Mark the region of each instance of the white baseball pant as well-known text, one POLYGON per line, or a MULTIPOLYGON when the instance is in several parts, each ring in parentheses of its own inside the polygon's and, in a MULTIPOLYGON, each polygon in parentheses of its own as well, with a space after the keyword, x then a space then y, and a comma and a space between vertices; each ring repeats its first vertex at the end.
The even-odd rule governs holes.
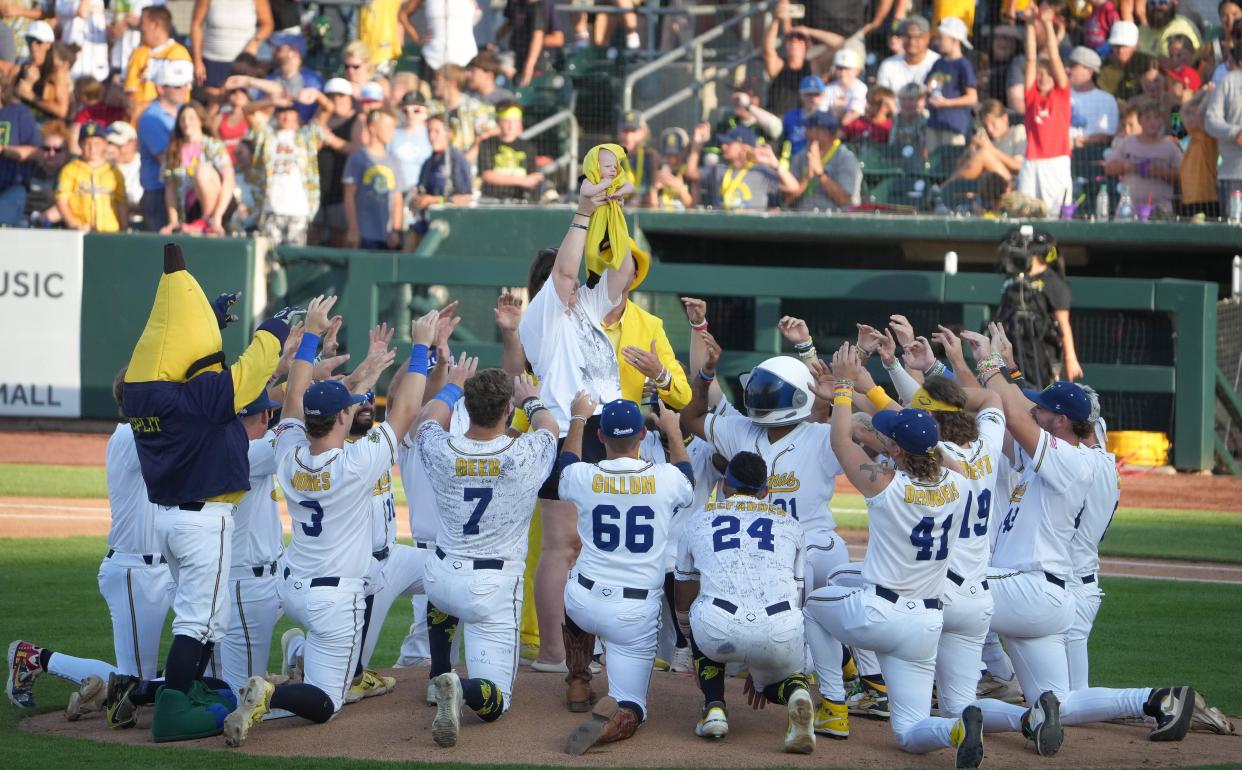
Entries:
POLYGON ((262 676, 267 673, 272 636, 281 610, 274 564, 260 566, 237 566, 230 570, 228 588, 233 607, 229 625, 222 639, 214 646, 210 667, 212 676, 224 680, 236 694, 250 676, 262 676), (254 570, 258 570, 262 573, 257 577, 254 570))
POLYGON ((1081 690, 1089 687, 1088 641, 1104 595, 1099 588, 1098 578, 1092 574, 1090 583, 1083 583, 1079 578, 1072 578, 1067 587, 1074 599, 1075 614, 1067 634, 1067 648, 1071 690, 1081 690))
POLYGON ((160 666, 159 649, 163 628, 176 591, 176 585, 162 554, 129 554, 110 551, 101 563, 98 575, 99 590, 108 607, 111 618, 116 665, 118 673, 149 680, 154 679, 160 666))
POLYGON ((288 576, 278 582, 278 592, 285 613, 306 631, 303 649, 303 681, 320 689, 331 699, 335 713, 341 710, 361 652, 361 636, 365 605, 365 586, 362 578, 317 578, 288 576))
POLYGON ((596 582, 590 590, 580 583, 576 569, 570 572, 564 595, 565 613, 582 630, 596 636, 606 648, 609 695, 619 702, 626 701, 638 704, 646 718, 647 712, 647 696, 656 653, 663 599, 663 589, 649 589, 645 598, 625 598, 623 587, 603 586, 596 582))
MULTIPOLYGON (((1052 691, 1060 702, 1060 719, 1063 724, 1071 725, 1133 717, 1144 718, 1143 706, 1151 692, 1149 688, 1110 689, 1090 688, 1074 691, 1070 687, 1067 635, 1075 614, 1075 601, 1060 579, 1041 572, 1025 572, 992 568, 987 577, 994 602, 992 628, 1002 637, 1027 698, 1033 700, 1046 691, 1052 691)), ((1019 730, 1025 708, 995 700, 977 701, 983 712, 985 732, 1019 730)))
POLYGON ((156 537, 177 587, 173 603, 174 618, 172 630, 174 636, 186 636, 202 643, 217 642, 223 637, 230 621, 231 601, 227 586, 227 578, 230 566, 234 506, 228 503, 205 502, 201 510, 194 511, 162 506, 156 522, 156 537))
POLYGON ((976 701, 977 686, 982 665, 982 650, 994 610, 992 596, 985 578, 960 583, 946 578, 943 600, 943 626, 936 657, 936 682, 940 714, 954 716, 976 701))
POLYGON ((364 668, 369 666, 383 626, 390 608, 400 595, 423 594, 424 565, 428 551, 410 546, 395 544, 389 547, 389 556, 381 562, 380 588, 373 596, 369 628, 363 645, 362 662, 364 668))
POLYGON ((720 600, 713 597, 699 596, 690 609, 690 620, 695 644, 706 657, 719 663, 742 662, 749 671, 758 690, 801 672, 803 668, 805 643, 803 628, 804 621, 799 608, 784 601, 785 607, 769 615, 766 608, 751 609, 734 605, 726 600, 722 608, 720 600))
MULTIPOLYGON (((864 588, 868 585, 863 581, 861 575, 863 564, 859 562, 847 562, 835 566, 827 576, 826 585, 864 588)), ((851 645, 851 652, 858 672, 863 676, 880 674, 880 665, 877 655, 869 649, 851 645)), ((826 683, 820 683, 820 692, 825 698, 829 697, 826 683)), ((832 662, 825 662, 828 667, 832 666, 832 662)), ((833 700, 841 700, 834 696, 833 700)), ((837 675, 836 680, 842 678, 837 675)))
POLYGON ((523 561, 505 561, 500 569, 480 568, 473 560, 446 555, 443 559, 434 554, 425 561, 423 584, 429 603, 460 621, 459 635, 465 645, 467 669, 471 679, 485 679, 493 682, 504 696, 504 710, 508 710, 511 703, 520 650, 519 638, 522 609, 525 565, 523 561))
POLYGON ((894 595, 896 602, 877 594, 874 585, 863 588, 831 585, 817 590, 810 596, 804 609, 807 636, 816 661, 833 662, 829 665, 817 664, 816 673, 821 682, 827 681, 827 697, 840 702, 845 696, 839 669, 843 643, 874 651, 887 686, 891 714, 890 723, 900 748, 911 753, 924 753, 952 746, 951 731, 957 719, 930 716, 931 695, 935 674, 935 657, 943 623, 940 608, 926 606, 924 599, 894 595))
POLYGON ((831 574, 849 562, 848 546, 842 537, 834 530, 826 530, 804 531, 803 536, 804 560, 804 584, 808 593, 829 583, 831 574))

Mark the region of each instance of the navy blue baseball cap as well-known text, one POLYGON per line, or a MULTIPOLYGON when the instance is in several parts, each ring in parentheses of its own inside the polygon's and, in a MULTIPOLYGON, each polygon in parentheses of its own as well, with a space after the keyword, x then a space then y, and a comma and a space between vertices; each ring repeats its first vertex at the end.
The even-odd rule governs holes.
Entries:
POLYGON ((238 412, 239 416, 252 416, 270 410, 281 409, 281 404, 269 398, 265 389, 259 397, 245 406, 238 412))
POLYGON ((366 400, 366 395, 357 395, 350 393, 344 384, 335 380, 324 380, 313 384, 307 389, 303 397, 304 412, 310 416, 327 416, 335 414, 353 405, 361 403, 366 400))
POLYGON ((1065 415, 1073 422, 1084 422, 1090 420, 1091 406, 1089 397, 1081 387, 1069 381, 1056 381, 1041 391, 1023 390, 1026 397, 1035 404, 1055 413, 1065 415))
POLYGON ((755 131, 745 126, 736 125, 729 132, 718 135, 718 141, 722 144, 734 142, 739 142, 754 147, 757 143, 758 137, 755 131))
POLYGON ((811 129, 816 128, 834 131, 838 129, 840 124, 839 120, 836 115, 828 111, 816 111, 806 118, 805 123, 805 129, 811 129))
POLYGON ((907 408, 899 411, 889 410, 881 410, 872 416, 872 425, 875 430, 895 440, 902 449, 913 454, 926 454, 939 442, 939 431, 937 421, 926 411, 921 409, 907 408))
POLYGON ((808 75, 801 79, 799 89, 801 93, 805 94, 810 93, 822 93, 826 87, 822 79, 814 75, 808 75))
POLYGON ((600 429, 604 436, 610 438, 625 438, 637 435, 643 429, 643 418, 639 405, 635 402, 623 399, 618 399, 607 403, 603 406, 600 420, 600 429))

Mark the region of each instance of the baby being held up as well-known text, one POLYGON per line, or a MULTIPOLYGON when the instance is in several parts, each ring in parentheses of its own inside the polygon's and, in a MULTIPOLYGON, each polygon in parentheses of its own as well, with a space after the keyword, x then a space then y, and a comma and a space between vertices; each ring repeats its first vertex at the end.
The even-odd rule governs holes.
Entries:
MULTIPOLYGON (((600 148, 598 154, 598 161, 601 180, 597 183, 592 183, 584 177, 581 187, 581 192, 586 195, 592 196, 609 189, 621 170, 621 165, 616 155, 607 149, 600 148)), ((608 195, 608 199, 623 203, 625 199, 632 195, 635 191, 635 186, 626 179, 612 194, 608 195)))

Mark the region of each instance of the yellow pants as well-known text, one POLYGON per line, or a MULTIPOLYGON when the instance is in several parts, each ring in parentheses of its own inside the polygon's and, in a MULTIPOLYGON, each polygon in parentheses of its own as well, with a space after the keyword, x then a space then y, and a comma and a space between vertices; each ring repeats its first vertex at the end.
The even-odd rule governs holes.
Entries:
POLYGON ((534 577, 539 557, 542 537, 541 515, 538 503, 536 505, 529 532, 524 585, 524 597, 520 639, 523 645, 533 644, 537 646, 540 640, 534 596, 534 577))

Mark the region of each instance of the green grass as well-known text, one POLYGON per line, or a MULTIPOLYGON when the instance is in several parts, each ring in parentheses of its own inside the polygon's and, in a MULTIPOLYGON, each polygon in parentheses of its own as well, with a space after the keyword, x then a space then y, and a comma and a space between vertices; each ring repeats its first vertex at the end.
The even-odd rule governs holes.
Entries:
POLYGON ((72 498, 105 498, 107 494, 104 466, 69 466, 14 464, 0 464, 0 497, 7 496, 57 497, 72 498))
MULTIPOLYGON (((1212 703, 1233 714, 1242 711, 1242 669, 1229 664, 1229 650, 1237 648, 1234 624, 1221 621, 1234 616, 1242 600, 1242 586, 1117 579, 1105 582, 1106 596, 1091 643, 1091 683, 1101 686, 1139 686, 1188 682, 1205 692, 1212 703)), ((112 652, 106 607, 97 591, 95 577, 105 544, 102 538, 0 540, 0 575, 7 590, 0 592, 0 643, 21 637, 81 656, 110 659, 112 652)), ((21 712, 0 700, 0 744, 9 767, 86 766, 128 770, 145 761, 165 767, 238 766, 263 769, 288 767, 288 758, 236 757, 221 753, 120 746, 76 739, 29 735, 16 729, 21 712)), ((375 659, 382 665, 394 660, 407 623, 408 604, 398 602, 382 632, 375 659)), ((71 690, 69 683, 45 675, 35 688, 40 711, 62 710, 71 690)), ((369 764, 354 760, 299 759, 299 767, 340 769, 369 764)), ((454 770, 467 765, 443 764, 434 767, 454 770)), ((283 620, 277 628, 276 639, 289 623, 283 620)))

